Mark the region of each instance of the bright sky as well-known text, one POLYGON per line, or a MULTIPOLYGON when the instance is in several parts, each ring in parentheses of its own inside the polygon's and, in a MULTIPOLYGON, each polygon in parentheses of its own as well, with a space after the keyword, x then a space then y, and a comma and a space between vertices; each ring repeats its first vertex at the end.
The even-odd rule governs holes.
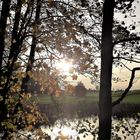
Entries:
MULTIPOLYGON (((125 68, 120 68, 120 67, 118 68, 114 68, 114 72, 113 70, 114 74, 112 74, 116 77, 119 77, 122 81, 115 83, 117 82, 112 82, 112 85, 113 89, 124 89, 128 86, 129 80, 131 76, 131 71, 129 71, 129 70, 125 68)), ((134 82, 132 89, 140 89, 140 71, 137 71, 136 74, 134 82)), ((129 63, 128 65, 130 69, 134 68, 135 67, 140 67, 140 64, 131 64, 129 63)))
MULTIPOLYGON (((128 69, 124 68, 123 69, 119 68, 114 68, 113 71, 114 75, 119 77, 126 82, 121 82, 115 83, 114 81, 112 87, 115 89, 125 89, 128 85, 129 80, 131 75, 131 73, 128 69)), ((137 17, 130 18, 132 17, 128 17, 126 20, 126 25, 128 25, 133 22, 137 22, 140 21, 139 9, 140 9, 140 0, 139 1, 139 3, 134 2, 133 6, 136 6, 136 12, 135 10, 136 16, 137 17)), ((134 89, 140 89, 140 80, 137 79, 140 79, 140 71, 137 71, 136 74, 136 76, 133 87, 131 88, 134 89)), ((135 67, 140 67, 140 64, 134 63, 132 64, 128 63, 127 66, 131 69, 135 67)), ((140 32, 140 22, 136 25, 136 31, 139 32, 140 32)), ((122 19, 122 15, 118 14, 115 14, 115 17, 120 20, 122 19)))
MULTIPOLYGON (((118 77, 122 80, 118 82, 112 82, 112 89, 124 89, 128 86, 129 80, 131 76, 131 71, 127 70, 129 69, 124 68, 120 68, 116 67, 118 68, 113 67, 113 77, 116 76, 114 77, 118 77)), ((90 78, 89 78, 82 76, 78 76, 78 77, 77 81, 71 81, 71 83, 75 84, 79 81, 83 82, 86 87, 89 88, 95 88, 95 85, 91 84, 91 82, 90 78)), ((137 71, 136 73, 136 77, 134 81, 134 83, 132 89, 140 89, 140 71, 137 71)), ((139 1, 139 3, 134 3, 133 7, 134 6, 136 6, 136 16, 137 17, 133 18, 133 22, 135 22, 140 21, 139 8, 140 10, 140 0, 139 1)), ((132 64, 128 63, 127 66, 131 69, 135 67, 140 67, 140 64, 134 63, 132 64)), ((130 25, 129 24, 131 23, 132 19, 132 18, 130 17, 126 19, 126 24, 130 25)), ((118 14, 115 14, 115 18, 118 18, 120 20, 122 19, 122 15, 118 14)), ((140 31, 140 22, 139 22, 136 27, 136 29, 139 33, 140 31)))
MULTIPOLYGON (((124 89, 128 86, 129 80, 131 76, 131 72, 125 69, 126 68, 122 69, 120 67, 120 69, 118 68, 116 69, 114 69, 114 73, 115 77, 119 77, 121 80, 118 82, 116 82, 112 81, 112 89, 116 90, 119 89, 124 89)), ((90 89, 89 88, 95 89, 95 85, 91 83, 91 81, 89 77, 82 76, 78 76, 77 80, 72 80, 72 78, 68 78, 68 82, 69 80, 70 84, 74 84, 74 85, 78 83, 78 82, 82 82, 86 87, 86 88, 90 89)), ((136 72, 136 77, 134 81, 134 83, 132 89, 140 89, 140 71, 136 72)))
MULTIPOLYGON (((113 78, 116 77, 117 77, 121 80, 118 82, 112 81, 112 89, 116 89, 114 90, 121 89, 125 89, 128 85, 131 75, 131 71, 124 67, 123 68, 114 66, 113 69, 113 78)), ((71 83, 69 84, 74 84, 74 85, 78 83, 78 82, 82 82, 88 89, 90 88, 95 89, 95 87, 97 84, 98 83, 93 84, 91 83, 91 79, 88 77, 84 77, 86 76, 79 75, 77 79, 78 80, 72 80, 72 78, 70 77, 66 79, 71 83)), ((64 73, 68 73, 69 70, 72 65, 72 60, 69 60, 69 62, 64 60, 60 61, 62 62, 56 64, 57 68, 64 73)), ((125 23, 128 25, 133 21, 134 22, 140 21, 140 17, 139 15, 140 3, 134 3, 133 7, 134 6, 136 6, 136 15, 138 15, 134 18, 129 17, 127 18, 125 23)), ((140 89, 140 71, 136 72, 136 77, 134 81, 134 83, 132 89, 140 89)), ((140 64, 135 63, 131 63, 127 62, 127 67, 130 67, 128 68, 133 69, 135 67, 140 67, 140 64)), ((114 17, 121 21, 122 19, 123 21, 123 16, 122 15, 117 13, 117 14, 114 15, 114 17)), ((140 31, 140 22, 139 22, 137 26, 136 25, 136 29, 139 33, 140 31)), ((126 63, 124 60, 124 64, 126 63)))

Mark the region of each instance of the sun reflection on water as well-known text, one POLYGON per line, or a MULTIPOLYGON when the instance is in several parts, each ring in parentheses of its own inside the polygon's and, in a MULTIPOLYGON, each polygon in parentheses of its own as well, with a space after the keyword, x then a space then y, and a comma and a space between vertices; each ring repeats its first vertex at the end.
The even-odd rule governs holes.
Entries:
MULTIPOLYGON (((58 128, 60 127, 54 127, 51 132, 50 135, 51 133, 51 140, 57 140, 55 139, 60 140, 77 140, 78 134, 78 132, 75 132, 77 131, 67 126, 61 126, 63 127, 58 128)), ((47 132, 49 131, 45 129, 47 128, 44 128, 43 131, 47 131, 47 132)))

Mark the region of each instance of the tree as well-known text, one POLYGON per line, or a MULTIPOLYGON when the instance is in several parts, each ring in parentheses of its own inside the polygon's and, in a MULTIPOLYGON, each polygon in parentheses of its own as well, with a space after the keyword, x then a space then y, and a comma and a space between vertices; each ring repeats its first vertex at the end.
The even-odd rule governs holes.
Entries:
POLYGON ((101 57, 101 72, 100 87, 99 106, 100 113, 99 116, 99 138, 100 140, 107 139, 105 140, 110 140, 111 136, 111 120, 112 108, 111 103, 112 105, 111 94, 111 85, 112 69, 113 55, 112 57, 113 52, 112 35, 113 19, 114 1, 112 0, 108 0, 104 1, 103 11, 103 15, 102 32, 102 38, 101 57))
POLYGON ((76 96, 83 97, 86 95, 87 90, 83 84, 84 83, 80 82, 75 86, 75 91, 74 91, 76 96))
MULTIPOLYGON (((112 105, 111 93, 112 77, 112 70, 113 54, 113 50, 114 46, 112 38, 113 37, 112 32, 113 34, 112 28, 113 30, 113 19, 114 11, 115 1, 105 0, 104 3, 103 10, 103 14, 102 33, 102 38, 101 57, 101 69, 100 88, 99 107, 100 111, 99 118, 99 138, 100 140, 105 139, 110 140, 111 138, 111 127, 112 105)), ((139 70, 139 68, 135 68, 132 70, 132 74, 129 85, 128 87, 119 99, 113 103, 114 105, 121 102, 122 100, 128 92, 130 88, 132 85, 132 83, 134 76, 136 70, 139 70)), ((134 36, 130 36, 130 37, 126 39, 124 38, 116 43, 123 42, 139 40, 139 37, 134 36)), ((131 6, 132 1, 130 1, 128 10, 131 6)))
MULTIPOLYGON (((0 47, 1 45, 0 50, 0 87, 2 86, 1 82, 2 78, 1 77, 3 72, 2 69, 3 58, 5 43, 4 41, 6 32, 6 28, 7 20, 9 12, 10 4, 11 1, 9 0, 5 1, 4 0, 2 7, 0 21, 0 47)), ((4 105, 4 101, 1 101, 0 104, 0 110, 3 110, 3 113, 5 109, 3 105, 4 105)), ((0 113, 0 121, 2 121, 6 114, 4 113, 5 114, 0 113)), ((3 94, 1 93, 2 94, 2 98, 3 98, 3 94)))
MULTIPOLYGON (((94 75, 94 79, 98 79, 98 67, 96 61, 99 57, 98 53, 107 43, 103 43, 101 49, 101 36, 102 8, 103 2, 86 0, 84 1, 65 1, 41 0, 43 1, 35 0, 4 0, 0 2, 0 44, 0 109, 0 129, 3 133, 3 139, 10 136, 11 133, 26 128, 30 129, 34 127, 34 121, 35 120, 39 123, 41 119, 34 104, 29 104, 32 93, 27 92, 33 79, 39 86, 39 90, 42 91, 47 90, 50 94, 55 93, 60 94, 59 80, 61 80, 62 76, 54 67, 54 63, 65 57, 74 59, 75 68, 77 72, 83 74, 87 73, 90 75, 94 75), (39 72, 40 78, 35 74, 39 72), (48 78, 44 79, 44 74, 48 78), (15 119, 17 114, 18 119, 15 119), (33 109, 35 110, 33 115, 33 109), (24 111, 28 109, 28 112, 24 111), (28 122, 26 123, 20 123, 22 122, 28 122), (32 120, 32 116, 34 120, 32 120)), ((136 61, 134 53, 139 53, 139 46, 133 42, 140 39, 135 34, 131 34, 124 24, 117 21, 115 21, 113 31, 113 45, 115 45, 114 52, 115 56, 113 59, 116 64, 121 62, 122 59, 127 59, 122 56, 127 55, 130 60, 136 61), (124 54, 120 54, 120 49, 115 46, 119 43, 122 47, 122 51, 131 50, 131 46, 135 46, 135 51, 124 54), (122 43, 128 41, 127 47, 122 43)), ((117 9, 125 10, 125 11, 131 7, 131 3, 124 4, 120 1, 116 1, 117 9)), ((107 87, 110 97, 110 85, 107 87)), ((102 42, 106 41, 102 37, 102 42)), ((130 27, 133 29, 136 27, 132 26, 130 27)), ((102 30, 106 33, 106 29, 102 30)))
MULTIPOLYGON (((0 8, 1 12, 0 21, 0 41, 1 45, 0 66, 0 108, 0 129, 3 135, 1 139, 7 139, 12 137, 12 133, 18 133, 18 130, 23 130, 26 128, 30 131, 37 127, 37 126, 43 122, 43 119, 35 104, 30 102, 30 98, 32 94, 27 90, 32 82, 32 80, 36 80, 40 86, 41 91, 47 90, 50 94, 54 94, 59 95, 60 93, 59 83, 57 82, 61 79, 60 77, 58 81, 58 75, 59 75, 53 65, 55 61, 60 59, 69 54, 68 58, 74 54, 76 60, 80 60, 79 58, 81 58, 84 50, 80 48, 81 43, 76 36, 79 31, 77 29, 75 25, 76 22, 72 22, 74 18, 75 13, 71 14, 74 8, 67 8, 68 4, 64 2, 60 2, 31 0, 24 1, 20 0, 6 0, 0 2, 1 6, 0 8), (38 73, 43 72, 41 77, 34 76, 38 71, 38 73), (48 77, 44 80, 45 73, 48 77), (72 18, 67 18, 70 14, 72 18), (42 55, 42 51, 44 55, 42 55)), ((82 58, 80 61, 76 61, 79 65, 82 61, 82 58)), ((85 60, 86 61, 87 54, 84 54, 85 60)), ((78 12, 79 14, 78 10, 74 10, 78 12)))
MULTIPOLYGON (((135 57, 134 59, 134 54, 136 55, 139 49, 139 47, 135 44, 136 42, 134 41, 139 41, 140 38, 134 33, 129 32, 131 29, 126 26, 124 26, 124 21, 120 23, 119 21, 113 21, 113 17, 114 9, 115 8, 125 14, 125 18, 127 15, 127 11, 131 12, 132 1, 115 1, 117 2, 111 1, 105 1, 104 4, 104 8, 105 10, 103 12, 99 11, 102 6, 102 3, 95 3, 99 10, 98 10, 94 7, 98 12, 104 15, 103 18, 103 24, 102 28, 100 28, 100 24, 102 20, 101 18, 98 19, 99 23, 99 24, 93 21, 93 28, 95 24, 98 24, 100 29, 102 29, 102 45, 102 47, 100 42, 99 40, 98 42, 96 38, 97 38, 101 39, 100 32, 99 30, 99 34, 95 35, 94 32, 91 27, 86 27, 82 24, 80 28, 84 33, 89 35, 92 37, 99 43, 97 48, 101 49, 102 54, 101 59, 102 57, 102 64, 101 68, 102 70, 101 75, 101 79, 100 104, 100 112, 101 112, 100 116, 99 137, 100 139, 104 139, 106 135, 106 139, 110 139, 111 135, 111 121, 112 103, 111 98, 112 68, 112 63, 116 65, 119 63, 119 66, 122 62, 120 61, 123 59, 129 60, 124 56, 128 56, 130 61, 134 60, 136 62, 135 57), (121 49, 120 51, 120 46, 117 46, 117 44, 121 45, 121 49), (136 47, 133 51, 132 47, 136 47), (113 55, 117 55, 117 57, 113 57, 113 55), (119 59, 116 62, 115 59, 119 59), (112 25, 114 22, 114 26, 112 25), (90 29, 90 31, 88 30, 86 29, 90 29), (126 44, 123 43, 125 42, 126 44), (121 54, 122 56, 119 55, 121 54), (106 127, 107 129, 104 128, 106 127)), ((88 5, 88 1, 86 1, 82 3, 82 7, 84 4, 86 8, 91 6, 88 5)), ((135 29, 134 25, 131 25, 133 31, 135 29)), ((137 69, 137 70, 140 68, 136 68, 133 72, 137 69)), ((85 66, 84 64, 85 60, 82 64, 85 66)), ((130 85, 132 85, 132 82, 130 82, 130 85)), ((90 53, 92 52, 90 49, 90 53)), ((134 77, 134 73, 133 76, 131 77, 134 77)))

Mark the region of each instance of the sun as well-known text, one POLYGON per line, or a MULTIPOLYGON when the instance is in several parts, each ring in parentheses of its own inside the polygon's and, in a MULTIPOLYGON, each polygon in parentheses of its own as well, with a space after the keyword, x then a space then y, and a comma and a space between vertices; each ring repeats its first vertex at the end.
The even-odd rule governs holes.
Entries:
POLYGON ((68 137, 70 134, 70 129, 68 127, 65 127, 60 131, 60 135, 63 137, 68 138, 68 137))
POLYGON ((62 72, 64 73, 68 73, 73 66, 72 64, 72 60, 66 60, 64 59, 62 60, 57 63, 56 64, 56 68, 62 72))

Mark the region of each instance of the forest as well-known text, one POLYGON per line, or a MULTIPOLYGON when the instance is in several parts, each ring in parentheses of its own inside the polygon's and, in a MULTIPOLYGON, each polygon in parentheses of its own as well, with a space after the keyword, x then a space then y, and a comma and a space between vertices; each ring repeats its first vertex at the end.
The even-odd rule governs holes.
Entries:
MULTIPOLYGON (((45 95, 50 97, 55 106, 51 106, 52 110, 57 107, 57 101, 65 92, 66 96, 74 92, 77 93, 77 100, 81 98, 87 98, 84 94, 86 90, 83 83, 78 83, 75 87, 68 82, 66 78, 71 78, 71 81, 77 80, 80 75, 89 77, 91 81, 98 89, 98 112, 93 119, 99 119, 99 124, 97 128, 92 130, 92 123, 85 119, 84 121, 88 123, 90 129, 82 128, 85 127, 80 125, 81 121, 77 124, 79 134, 84 133, 87 131, 96 139, 102 140, 121 139, 118 133, 112 133, 115 129, 115 132, 120 130, 121 128, 125 128, 122 133, 128 132, 129 135, 134 134, 133 139, 139 140, 140 132, 135 135, 134 133, 137 131, 139 122, 132 128, 127 119, 123 120, 123 118, 119 124, 114 126, 113 115, 113 109, 120 105, 124 108, 125 104, 120 104, 128 97, 135 82, 136 76, 140 69, 139 62, 140 64, 140 30, 138 27, 140 20, 135 19, 140 19, 136 13, 137 7, 140 2, 139 0, 81 0, 1 0, 0 3, 0 139, 5 140, 16 140, 14 139, 25 140, 36 139, 47 140, 52 139, 48 134, 43 132, 42 126, 50 126, 50 119, 54 116, 49 116, 40 109, 39 98, 45 95), (118 69, 126 69, 130 74, 126 88, 115 98, 112 97, 112 81, 120 82, 120 78, 114 76, 114 67, 118 69), (58 68, 57 66, 60 62, 64 62, 58 68), (128 125, 128 127, 124 127, 123 123, 128 125), (133 67, 128 67, 131 63, 133 67), (128 131, 129 127, 133 131, 128 131), (119 14, 119 18, 115 15, 119 14)), ((76 138, 69 138, 62 136, 61 131, 57 139, 64 140, 76 140, 80 139, 77 135, 76 138)), ((90 110, 94 104, 92 98, 94 102, 94 97, 90 95, 90 110)), ((139 110, 133 115, 134 120, 140 117, 139 110)), ((85 101, 82 100, 81 105, 84 107, 85 101)), ((125 135, 123 138, 128 139, 125 135)), ((139 101, 137 105, 139 109, 139 101)), ((58 117, 56 120, 62 119, 58 117)))

